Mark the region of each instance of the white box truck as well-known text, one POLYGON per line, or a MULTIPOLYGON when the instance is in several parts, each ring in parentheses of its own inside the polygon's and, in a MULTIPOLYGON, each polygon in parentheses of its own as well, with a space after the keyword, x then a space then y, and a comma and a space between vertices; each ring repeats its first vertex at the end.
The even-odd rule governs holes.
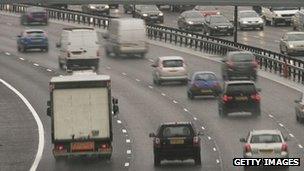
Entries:
POLYGON ((112 153, 112 141, 113 137, 112 130, 112 108, 114 113, 118 112, 117 99, 111 98, 111 83, 110 76, 106 75, 99 75, 93 72, 79 71, 69 75, 52 77, 49 84, 50 88, 50 101, 48 101, 47 115, 51 116, 51 130, 52 142, 54 146, 53 153, 55 159, 60 159, 72 156, 93 156, 110 158, 112 153))

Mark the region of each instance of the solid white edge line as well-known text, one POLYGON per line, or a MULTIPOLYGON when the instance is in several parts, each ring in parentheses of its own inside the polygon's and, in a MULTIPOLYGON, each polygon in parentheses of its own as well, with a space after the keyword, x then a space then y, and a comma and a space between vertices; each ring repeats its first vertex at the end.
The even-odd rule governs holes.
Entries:
POLYGON ((48 72, 52 72, 52 70, 50 69, 46 69, 48 72))
POLYGON ((32 64, 35 66, 39 66, 40 65, 36 63, 32 64))
POLYGON ((42 123, 39 117, 39 116, 35 110, 26 98, 16 89, 8 83, 1 79, 0 78, 0 82, 10 89, 11 90, 17 95, 19 96, 19 97, 28 108, 31 112, 37 124, 38 128, 39 138, 38 149, 33 163, 31 166, 30 171, 36 171, 37 168, 42 157, 44 146, 44 128, 42 123))
POLYGON ((24 61, 26 59, 22 58, 19 58, 19 59, 24 61))
POLYGON ((285 126, 281 123, 279 123, 279 126, 283 127, 285 126))
POLYGON ((294 135, 290 133, 289 132, 290 137, 294 138, 294 135))

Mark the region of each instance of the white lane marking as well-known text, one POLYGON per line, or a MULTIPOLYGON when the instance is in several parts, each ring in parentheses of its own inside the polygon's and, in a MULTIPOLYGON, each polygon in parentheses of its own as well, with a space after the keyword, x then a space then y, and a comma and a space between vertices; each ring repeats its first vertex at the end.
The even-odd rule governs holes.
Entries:
POLYGON ((39 66, 40 65, 36 63, 32 64, 35 66, 39 66))
POLYGON ((126 139, 126 143, 130 143, 132 141, 130 139, 126 139))
POLYGON ((205 127, 202 126, 201 128, 204 130, 205 130, 205 127))
POLYGON ((279 126, 283 127, 285 126, 281 123, 279 123, 279 126))
POLYGON ((273 118, 273 115, 269 114, 269 117, 272 118, 273 118))
POLYGON ((130 166, 129 165, 129 163, 127 162, 123 165, 126 167, 130 166))
POLYGON ((192 118, 195 120, 197 120, 197 118, 195 117, 192 118))
POLYGON ((174 100, 173 99, 173 103, 177 104, 178 102, 174 100))
POLYGON ((206 137, 209 139, 207 140, 211 140, 211 137, 210 136, 206 137))
POLYGON ((149 59, 150 62, 154 62, 154 60, 153 59, 149 59))
POLYGON ((216 148, 213 148, 213 151, 216 151, 216 148))
POLYGON ((161 93, 162 96, 166 96, 166 94, 165 93, 161 93))
POLYGON ((22 58, 18 58, 23 61, 26 59, 22 58))
POLYGON ((10 56, 11 54, 9 52, 5 52, 6 55, 10 56))
POLYGON ((105 68, 110 69, 112 68, 108 66, 105 68))
POLYGON ((304 147, 300 144, 298 144, 298 147, 302 149, 304 147))
POLYGON ((117 123, 121 124, 122 123, 121 120, 117 120, 117 123))
POLYGON ((151 89, 153 89, 153 87, 149 85, 148 87, 151 89))
POLYGON ((137 79, 135 80, 138 82, 141 80, 137 79))
POLYGON ((216 159, 216 163, 220 163, 219 159, 216 159))
POLYGON ((52 70, 50 69, 45 69, 47 70, 45 71, 52 72, 52 70))
POLYGON ((131 154, 132 153, 131 150, 127 150, 127 154, 131 154))
POLYGON ((1 79, 0 78, 0 82, 10 89, 17 95, 19 96, 19 97, 31 112, 37 124, 38 128, 39 139, 38 148, 35 158, 35 159, 30 169, 30 171, 36 171, 37 168, 41 159, 44 147, 44 128, 42 123, 39 117, 39 116, 35 110, 29 102, 18 90, 13 87, 8 83, 1 79))
POLYGON ((184 111, 187 112, 188 112, 188 109, 184 108, 184 111))
POLYGON ((127 130, 126 129, 122 129, 123 134, 124 133, 127 133, 127 130))
POLYGON ((122 74, 122 75, 126 76, 127 75, 124 71, 122 74))
POLYGON ((290 133, 289 132, 290 137, 294 138, 294 135, 290 133))

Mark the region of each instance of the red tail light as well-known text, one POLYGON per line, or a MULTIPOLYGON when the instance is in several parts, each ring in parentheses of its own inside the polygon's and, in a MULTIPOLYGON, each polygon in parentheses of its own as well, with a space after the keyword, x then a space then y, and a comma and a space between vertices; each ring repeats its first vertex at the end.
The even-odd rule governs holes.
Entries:
POLYGON ((251 98, 256 101, 259 102, 261 99, 260 95, 257 93, 252 95, 251 94, 251 98))
POLYGON ((156 147, 160 147, 161 146, 160 139, 159 138, 155 138, 154 141, 155 148, 156 147))
POLYGON ((233 68, 234 67, 234 63, 231 61, 227 61, 227 64, 229 68, 233 68))
POLYGON ((281 149, 281 151, 283 151, 287 152, 288 150, 288 145, 285 143, 283 143, 281 149))
POLYGON ((224 102, 227 102, 233 99, 233 97, 231 96, 224 95, 222 99, 224 102))
POLYGON ((251 152, 251 148, 250 144, 245 144, 244 148, 246 153, 251 152))
POLYGON ((195 146, 199 146, 200 144, 200 138, 197 136, 196 135, 193 139, 193 145, 195 146))

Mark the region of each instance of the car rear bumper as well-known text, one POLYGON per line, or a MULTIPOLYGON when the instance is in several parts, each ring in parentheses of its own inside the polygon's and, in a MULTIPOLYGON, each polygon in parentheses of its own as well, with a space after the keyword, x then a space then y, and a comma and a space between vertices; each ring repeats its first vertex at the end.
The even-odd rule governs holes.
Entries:
POLYGON ((189 90, 192 94, 193 95, 214 95, 219 93, 220 91, 220 89, 218 88, 208 88, 210 89, 206 88, 190 88, 189 90))
POLYGON ((161 76, 159 79, 162 81, 187 81, 188 79, 187 75, 183 75, 185 76, 161 76))
POLYGON ((260 110, 260 105, 259 103, 255 104, 249 104, 251 103, 245 104, 240 104, 234 103, 236 104, 230 104, 228 103, 223 105, 223 109, 228 113, 244 112, 248 112, 252 113, 258 111, 256 110, 260 110))
POLYGON ((251 76, 256 77, 257 75, 257 71, 255 70, 238 70, 240 71, 236 70, 229 70, 229 68, 227 72, 228 76, 228 77, 232 78, 233 77, 253 77, 251 76))
POLYGON ((263 23, 241 23, 240 26, 242 28, 259 28, 263 27, 263 23))
POLYGON ((48 48, 48 44, 27 44, 23 46, 27 49, 43 48, 48 48))
POLYGON ((97 67, 95 66, 98 65, 99 61, 99 58, 95 59, 68 59, 66 62, 67 67, 70 69, 85 68, 97 67))
POLYGON ((132 47, 119 47, 119 50, 118 50, 120 54, 138 54, 147 53, 148 51, 148 47, 142 46, 136 46, 132 47))
POLYGON ((192 159, 196 157, 196 156, 200 154, 200 148, 185 148, 181 149, 155 149, 154 151, 154 155, 156 155, 160 157, 162 159, 174 160, 177 159, 192 159))
POLYGON ((231 34, 232 36, 233 32, 233 28, 231 29, 212 29, 211 32, 212 35, 224 35, 231 34))
POLYGON ((106 151, 90 152, 63 152, 57 151, 53 149, 53 155, 56 157, 65 156, 69 157, 88 156, 98 156, 98 157, 102 156, 106 157, 110 157, 112 153, 112 151, 106 151))
POLYGON ((187 25, 187 29, 189 30, 196 31, 201 31, 203 29, 203 25, 195 24, 193 25, 187 25))

